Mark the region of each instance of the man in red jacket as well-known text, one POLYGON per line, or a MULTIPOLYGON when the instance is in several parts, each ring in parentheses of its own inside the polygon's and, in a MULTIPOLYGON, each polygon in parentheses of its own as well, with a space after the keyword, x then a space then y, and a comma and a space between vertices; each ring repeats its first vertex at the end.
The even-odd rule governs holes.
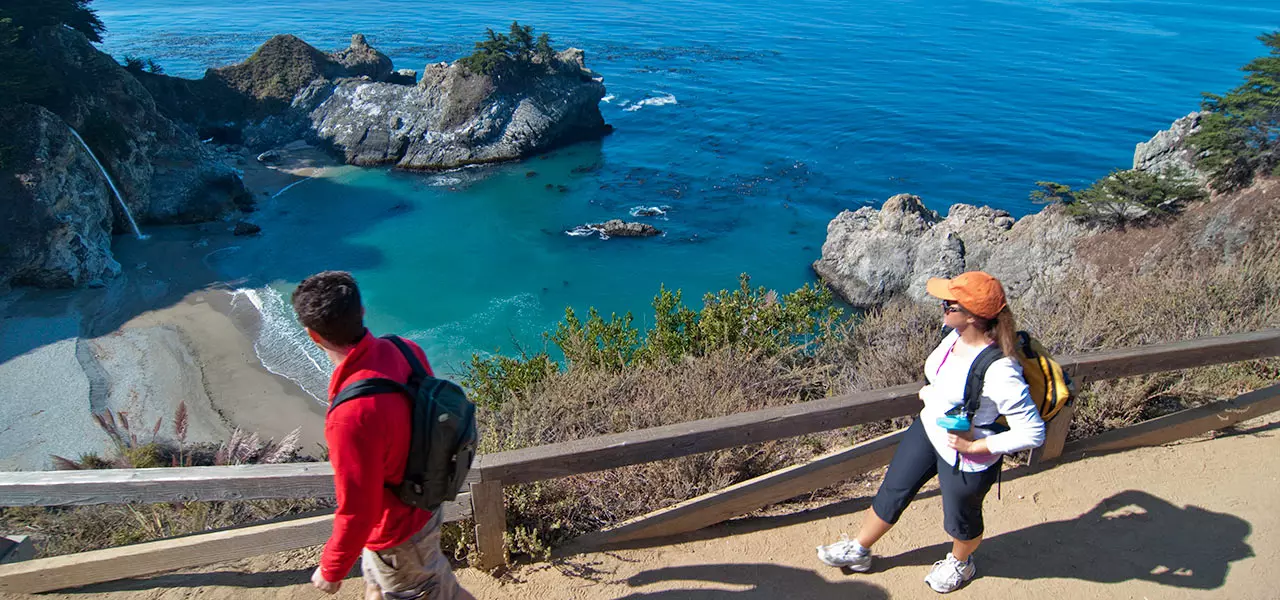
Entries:
MULTIPOLYGON (((334 472, 337 503, 334 528, 311 582, 325 593, 335 594, 358 558, 362 558, 366 600, 422 598, 428 600, 474 600, 473 596, 461 588, 439 546, 442 516, 404 504, 387 488, 402 481, 410 442, 411 400, 399 394, 382 394, 356 398, 343 403, 326 416, 325 435, 334 472)), ((371 335, 363 326, 364 311, 355 279, 347 272, 327 271, 306 278, 293 293, 292 304, 302 325, 336 365, 328 391, 331 399, 349 384, 366 378, 383 378, 406 382, 412 369, 393 343, 371 335)), ((426 356, 416 344, 408 343, 431 373, 426 356)))

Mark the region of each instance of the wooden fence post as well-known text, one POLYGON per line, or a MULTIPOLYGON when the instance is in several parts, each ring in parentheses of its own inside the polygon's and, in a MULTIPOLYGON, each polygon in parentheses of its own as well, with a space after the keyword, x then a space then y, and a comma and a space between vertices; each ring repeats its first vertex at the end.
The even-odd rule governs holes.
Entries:
POLYGON ((503 485, 501 481, 484 481, 471 484, 475 530, 479 560, 476 566, 485 571, 491 571, 506 564, 505 534, 506 530, 506 516, 503 492, 503 485))

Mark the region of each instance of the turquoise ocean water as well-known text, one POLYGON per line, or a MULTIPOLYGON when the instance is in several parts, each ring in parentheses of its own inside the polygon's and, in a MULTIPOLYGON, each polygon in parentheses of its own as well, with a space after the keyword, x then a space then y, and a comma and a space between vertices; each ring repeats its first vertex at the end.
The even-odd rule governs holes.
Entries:
POLYGON ((1280 27, 1280 5, 1270 1, 1176 2, 944 0, 759 2, 754 0, 554 1, 288 1, 98 0, 93 4, 108 27, 103 49, 118 57, 131 53, 157 59, 170 74, 197 77, 207 68, 240 61, 274 33, 293 33, 323 50, 341 48, 358 31, 405 69, 460 57, 487 27, 503 28, 514 19, 550 33, 557 45, 584 48, 589 66, 604 76, 609 95, 600 107, 615 134, 524 162, 431 175, 351 168, 294 186, 254 215, 265 234, 210 259, 230 277, 246 277, 257 289, 244 297, 261 306, 269 328, 259 348, 265 363, 316 391, 323 362, 307 354, 282 300, 307 273, 330 268, 354 271, 367 297, 369 325, 377 332, 401 332, 423 343, 439 367, 452 371, 472 353, 539 347, 539 334, 561 317, 565 306, 644 314, 661 283, 693 296, 735 285, 738 273, 749 272, 758 284, 789 291, 813 279, 808 265, 819 256, 827 222, 841 210, 878 204, 894 193, 915 193, 940 212, 955 202, 987 204, 1021 215, 1035 210, 1026 195, 1039 178, 1081 184, 1132 162, 1133 146, 1197 107, 1201 92, 1229 90, 1239 79, 1238 67, 1263 51, 1255 36, 1280 27), (669 206, 665 218, 643 219, 667 231, 661 239, 627 240, 565 235, 581 223, 621 217, 640 206, 669 206))

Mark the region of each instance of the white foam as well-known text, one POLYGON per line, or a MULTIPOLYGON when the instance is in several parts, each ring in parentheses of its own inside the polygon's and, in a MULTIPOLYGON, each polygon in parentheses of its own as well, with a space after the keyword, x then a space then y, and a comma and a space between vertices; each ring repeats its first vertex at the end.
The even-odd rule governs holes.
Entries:
POLYGON ((630 209, 629 214, 633 217, 660 217, 664 220, 667 220, 667 212, 671 207, 664 205, 662 206, 637 206, 630 209))
POLYGON ((329 379, 333 369, 333 364, 320 348, 315 345, 298 322, 293 309, 280 293, 271 287, 257 289, 237 289, 233 294, 233 308, 241 298, 246 299, 260 315, 260 329, 253 346, 258 360, 268 371, 294 381, 305 391, 319 401, 324 402, 327 395, 329 379))
MULTIPOLYGON (((462 319, 429 328, 407 332, 404 337, 417 342, 430 357, 437 356, 444 360, 466 360, 471 355, 467 349, 472 347, 477 334, 492 328, 495 323, 512 323, 511 334, 522 338, 533 339, 550 325, 538 322, 541 312, 541 304, 537 296, 531 293, 520 293, 509 297, 491 299, 483 309, 462 319), (460 350, 467 355, 459 356, 460 350)), ((436 371, 446 371, 455 365, 432 363, 436 371)), ((476 350, 482 356, 489 356, 488 352, 476 350)), ((525 348, 536 353, 536 348, 525 348)))
POLYGON ((595 235, 600 232, 596 229, 584 225, 580 225, 570 230, 565 231, 565 234, 574 237, 582 237, 595 235))
POLYGON ((454 177, 437 176, 431 180, 429 185, 439 187, 443 187, 456 185, 462 182, 462 178, 454 177))
POLYGON ((649 97, 627 106, 624 110, 628 112, 634 112, 639 110, 646 106, 661 106, 665 105, 678 104, 676 97, 674 95, 658 91, 663 96, 653 97, 649 97))
POLYGON ((611 95, 607 95, 601 99, 601 101, 606 103, 610 103, 615 99, 615 95, 609 94, 611 95))

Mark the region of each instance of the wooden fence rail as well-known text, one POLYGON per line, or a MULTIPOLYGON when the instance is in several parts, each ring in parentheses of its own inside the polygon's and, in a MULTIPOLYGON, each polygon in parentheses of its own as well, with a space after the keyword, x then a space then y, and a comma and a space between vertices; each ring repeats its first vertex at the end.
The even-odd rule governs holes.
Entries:
MULTIPOLYGON (((503 487, 671 458, 841 428, 913 414, 920 409, 916 394, 920 383, 672 425, 481 456, 472 472, 470 492, 444 508, 447 520, 474 517, 481 568, 496 567, 505 561, 503 487)), ((118 503, 325 497, 333 496, 332 472, 327 462, 278 465, 0 474, 0 506, 54 506, 118 503)), ((108 566, 113 557, 128 557, 128 569, 84 568, 75 585, 133 576, 270 551, 321 543, 330 517, 316 517, 309 521, 264 525, 121 548, 0 566, 0 591, 44 591, 73 584, 48 574, 74 572, 77 564, 108 566), (205 542, 217 552, 199 552, 205 542), (170 559, 151 559, 167 551, 170 559)), ((891 434, 625 523, 601 534, 612 541, 636 539, 699 528, 859 474, 887 462, 898 436, 891 434)), ((1078 383, 1280 356, 1280 328, 1265 331, 1063 357, 1064 366, 1078 383)), ((1216 428, 1280 408, 1280 388, 1275 386, 1227 404, 1181 412, 1136 432, 1105 434, 1089 448, 1129 447, 1216 428)), ((1070 409, 1052 423, 1039 459, 1050 460, 1062 451, 1071 416, 1070 409)))

